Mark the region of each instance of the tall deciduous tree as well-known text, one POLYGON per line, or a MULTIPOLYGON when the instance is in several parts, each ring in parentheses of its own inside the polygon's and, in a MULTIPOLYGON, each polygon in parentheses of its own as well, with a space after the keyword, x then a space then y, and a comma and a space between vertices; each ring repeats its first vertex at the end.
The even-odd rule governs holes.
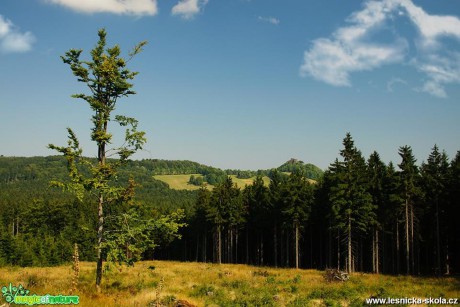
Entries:
POLYGON ((94 49, 90 50, 91 60, 80 60, 82 50, 70 49, 62 58, 63 62, 68 65, 78 81, 84 83, 89 90, 90 94, 76 94, 71 97, 81 99, 87 102, 94 113, 92 117, 93 126, 91 136, 92 141, 96 142, 97 148, 97 162, 92 164, 91 160, 83 158, 77 135, 68 127, 69 138, 68 146, 61 147, 50 144, 49 147, 62 153, 67 158, 69 174, 71 179, 70 183, 54 182, 54 184, 75 192, 82 199, 85 190, 89 192, 96 197, 98 202, 97 249, 96 285, 98 289, 101 283, 103 258, 102 250, 104 229, 104 208, 111 204, 132 199, 134 191, 134 181, 130 180, 127 186, 121 186, 113 183, 117 178, 117 168, 126 163, 133 153, 141 149, 146 140, 143 132, 137 130, 138 123, 136 119, 119 115, 113 117, 112 113, 116 108, 117 103, 120 98, 136 94, 132 89, 133 85, 130 81, 136 76, 138 72, 132 72, 126 68, 127 62, 141 51, 146 42, 142 42, 135 47, 126 60, 120 56, 121 52, 120 47, 116 45, 110 48, 106 48, 106 31, 102 29, 98 31, 99 40, 94 49), (112 141, 112 135, 108 129, 108 123, 114 119, 120 126, 127 127, 125 135, 125 144, 119 147, 108 148, 112 141), (112 156, 119 156, 114 160, 106 160, 112 156), (84 167, 87 171, 81 171, 84 167))

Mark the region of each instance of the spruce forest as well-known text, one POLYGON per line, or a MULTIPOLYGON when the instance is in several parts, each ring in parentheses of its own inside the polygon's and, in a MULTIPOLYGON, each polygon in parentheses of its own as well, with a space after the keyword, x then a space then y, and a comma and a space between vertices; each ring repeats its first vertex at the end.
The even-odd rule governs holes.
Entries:
MULTIPOLYGON (((387 274, 436 275, 458 274, 460 269, 460 227, 458 221, 460 214, 460 152, 451 159, 435 145, 424 162, 416 162, 410 146, 401 146, 398 150, 400 161, 385 164, 375 151, 367 159, 355 145, 351 135, 347 134, 337 158, 324 173, 311 165, 292 159, 279 168, 258 171, 222 170, 188 161, 147 160, 131 161, 123 165, 116 180, 124 182, 133 177, 137 184, 135 196, 127 203, 119 202, 109 207, 105 217, 105 237, 108 243, 103 248, 104 262, 111 254, 113 262, 132 264, 136 261, 156 259, 224 263, 237 263, 261 266, 322 269, 337 268, 350 272, 369 272, 387 274), (152 177, 157 174, 201 174, 204 179, 201 188, 191 191, 174 189, 152 177), (254 178, 253 183, 240 188, 236 186, 229 175, 254 178), (149 228, 140 226, 153 221, 154 225, 149 228), (263 181, 263 177, 270 177, 269 183, 263 181)), ((98 222, 94 201, 87 193, 80 199, 73 194, 49 186, 50 181, 64 181, 67 177, 66 160, 58 156, 23 158, 1 156, 0 164, 0 265, 51 266, 71 262, 75 242, 79 248, 81 261, 95 261, 97 257, 95 230, 98 222)))

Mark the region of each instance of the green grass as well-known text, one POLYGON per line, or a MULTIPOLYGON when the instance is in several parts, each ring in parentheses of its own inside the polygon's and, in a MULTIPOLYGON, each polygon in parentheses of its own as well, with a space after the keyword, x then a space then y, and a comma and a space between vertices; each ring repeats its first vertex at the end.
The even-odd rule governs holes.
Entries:
MULTIPOLYGON (((257 177, 253 177, 245 179, 240 179, 235 176, 237 175, 230 175, 230 178, 231 176, 233 182, 240 188, 244 188, 246 185, 250 185, 253 183, 256 178, 257 177)), ((270 182, 270 179, 266 176, 263 177, 264 185, 267 186, 268 186, 270 182)))
MULTIPOLYGON (((157 175, 153 177, 156 179, 162 181, 168 184, 171 189, 182 190, 198 190, 200 187, 188 183, 189 180, 191 175, 193 175, 196 177, 204 177, 200 174, 184 174, 182 175, 157 175)), ((212 186, 209 186, 210 189, 212 189, 212 186)))
MULTIPOLYGON (((264 268, 242 265, 173 262, 167 261, 146 261, 137 263, 134 267, 114 269, 103 276, 102 293, 96 293, 94 285, 95 263, 81 262, 79 283, 76 295, 80 295, 80 306, 153 306, 157 303, 164 304, 158 306, 174 306, 175 301, 184 300, 197 306, 363 306, 365 299, 372 296, 385 298, 414 297, 418 298, 435 297, 453 298, 460 297, 460 279, 452 277, 433 278, 427 277, 389 276, 357 273, 352 275, 348 282, 337 282, 329 283, 324 280, 322 271, 286 269, 264 268)), ((6 267, 0 268, 0 287, 12 283, 17 286, 21 284, 33 294, 68 295, 72 279, 71 265, 43 268, 28 268, 6 267)), ((0 305, 4 304, 4 299, 0 297, 0 305)))
MULTIPOLYGON (((181 175, 157 175, 153 177, 156 179, 162 181, 168 184, 171 189, 182 190, 196 190, 200 188, 199 186, 192 185, 188 183, 191 175, 193 175, 196 177, 204 177, 200 174, 185 174, 181 175)), ((246 179, 239 179, 234 175, 230 175, 233 181, 239 188, 243 188, 247 185, 252 184, 255 179, 255 177, 250 178, 246 179)), ((268 186, 270 181, 268 177, 264 176, 263 179, 266 186, 268 186)), ((211 185, 206 185, 210 190, 214 187, 211 185)))

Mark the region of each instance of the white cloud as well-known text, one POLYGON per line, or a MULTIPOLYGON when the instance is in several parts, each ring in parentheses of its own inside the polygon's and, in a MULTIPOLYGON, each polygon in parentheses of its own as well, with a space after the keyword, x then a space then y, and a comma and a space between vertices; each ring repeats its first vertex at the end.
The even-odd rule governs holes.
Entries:
POLYGON ((409 45, 406 40, 394 34, 393 43, 385 44, 371 43, 373 33, 381 29, 385 23, 396 15, 400 18, 408 17, 417 30, 420 36, 412 39, 416 45, 415 58, 411 60, 413 67, 427 77, 420 91, 426 92, 438 97, 447 97, 444 86, 450 83, 460 83, 460 53, 447 52, 439 39, 443 37, 452 37, 460 39, 460 19, 454 16, 446 16, 430 15, 410 0, 385 0, 379 1, 371 0, 364 3, 363 9, 352 14, 347 20, 348 26, 341 27, 333 33, 331 38, 321 38, 312 42, 312 47, 304 53, 304 60, 299 72, 303 76, 309 75, 321 81, 337 86, 351 86, 350 74, 359 71, 372 70, 389 63, 401 63, 406 57, 409 45))
POLYGON ((280 22, 280 20, 274 17, 266 17, 258 16, 258 20, 260 21, 267 22, 274 25, 278 25, 280 22))
POLYGON ((171 13, 173 14, 171 15, 178 15, 185 19, 190 19, 192 18, 201 11, 204 6, 208 3, 208 0, 180 0, 172 9, 171 13))
POLYGON ((454 16, 447 16, 429 15, 421 8, 416 6, 409 0, 400 0, 401 6, 405 8, 410 19, 416 26, 420 33, 423 39, 424 46, 429 47, 433 45, 438 45, 436 39, 442 36, 452 36, 460 38, 460 19, 454 16))
POLYGON ((306 51, 304 55, 304 61, 300 69, 301 76, 310 75, 317 79, 336 86, 351 86, 349 76, 351 72, 371 70, 387 63, 397 62, 403 59, 407 49, 407 45, 406 41, 400 38, 395 38, 395 42, 386 45, 368 42, 368 37, 372 31, 381 25, 385 21, 387 12, 392 10, 394 6, 393 1, 369 1, 365 5, 364 9, 351 15, 347 21, 352 25, 340 28, 334 32, 331 39, 327 38, 323 38, 315 40, 311 49, 306 51))
POLYGON ((407 83, 406 81, 400 78, 392 78, 391 80, 387 82, 387 91, 390 92, 394 92, 394 88, 393 88, 395 84, 399 84, 406 85, 407 83))
POLYGON ((5 53, 22 52, 26 52, 32 49, 32 45, 35 41, 35 38, 32 33, 29 32, 21 33, 13 23, 9 20, 0 15, 0 52, 5 53))
POLYGON ((157 2, 156 0, 46 0, 49 2, 58 4, 79 12, 88 13, 98 13, 105 12, 118 14, 139 15, 156 15, 158 11, 157 2))
POLYGON ((428 79, 424 84, 421 91, 426 92, 438 97, 443 98, 447 97, 444 87, 444 85, 453 83, 460 84, 460 53, 455 52, 451 52, 446 55, 442 55, 431 54, 427 56, 421 61, 414 63, 419 71, 427 75, 428 79))

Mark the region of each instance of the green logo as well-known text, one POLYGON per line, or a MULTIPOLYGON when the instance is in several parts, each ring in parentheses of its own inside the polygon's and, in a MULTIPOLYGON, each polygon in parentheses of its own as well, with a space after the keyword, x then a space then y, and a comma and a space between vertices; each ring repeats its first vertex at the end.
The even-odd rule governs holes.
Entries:
POLYGON ((3 296, 7 303, 12 304, 29 305, 52 305, 57 304, 61 305, 70 304, 79 304, 79 296, 68 296, 60 295, 54 296, 49 294, 43 295, 28 295, 30 291, 26 289, 21 285, 17 286, 12 286, 12 282, 8 286, 4 286, 1 290, 3 296))

